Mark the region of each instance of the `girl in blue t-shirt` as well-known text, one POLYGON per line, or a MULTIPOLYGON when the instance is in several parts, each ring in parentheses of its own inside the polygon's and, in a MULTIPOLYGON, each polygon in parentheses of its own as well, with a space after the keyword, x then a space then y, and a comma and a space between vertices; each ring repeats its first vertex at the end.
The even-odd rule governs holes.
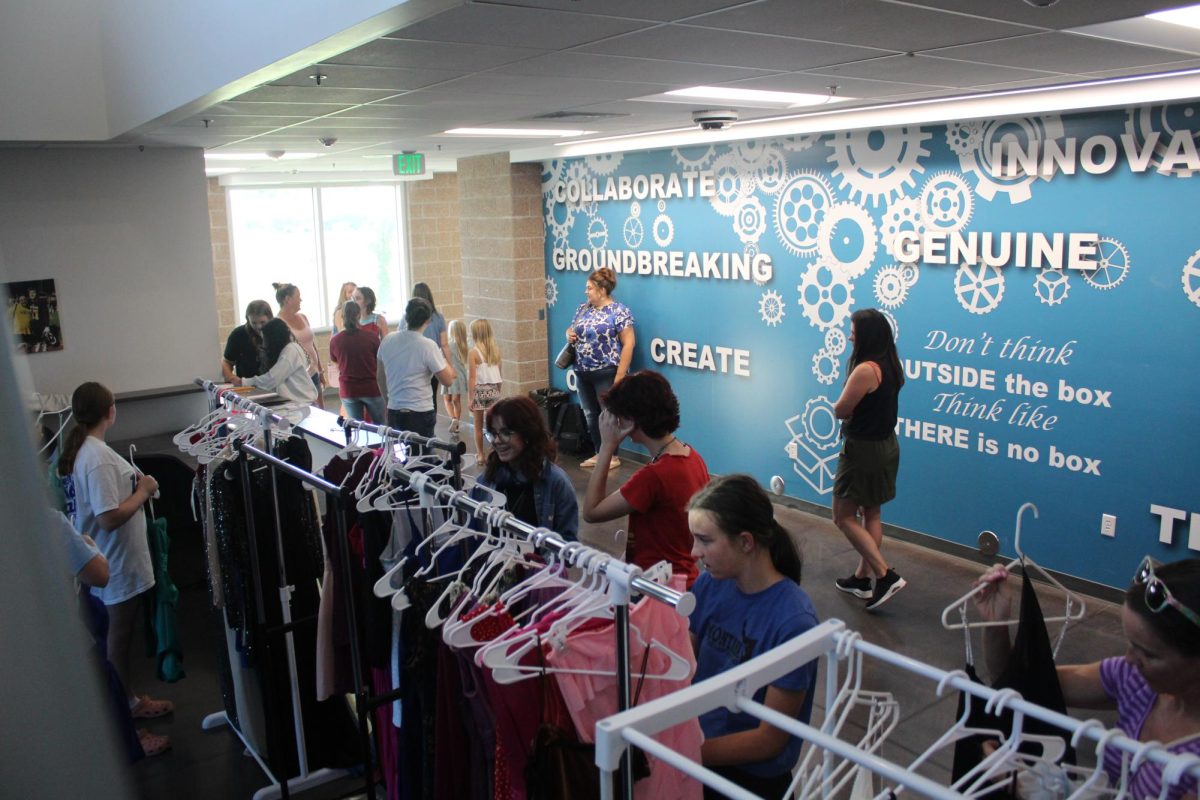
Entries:
MULTIPOLYGON (((812 602, 799 586, 802 562, 789 533, 776 522, 770 498, 751 476, 734 474, 714 480, 692 498, 688 506, 688 523, 693 536, 693 555, 706 567, 692 588, 697 603, 689 623, 697 658, 696 683, 728 670, 787 641, 819 624, 812 602)), ((801 740, 748 714, 734 712, 722 707, 703 714, 699 720, 706 739, 702 748, 702 764, 759 796, 778 797, 788 788, 801 746, 801 740)), ((754 699, 783 714, 809 722, 818 663, 814 660, 756 692, 754 699)))

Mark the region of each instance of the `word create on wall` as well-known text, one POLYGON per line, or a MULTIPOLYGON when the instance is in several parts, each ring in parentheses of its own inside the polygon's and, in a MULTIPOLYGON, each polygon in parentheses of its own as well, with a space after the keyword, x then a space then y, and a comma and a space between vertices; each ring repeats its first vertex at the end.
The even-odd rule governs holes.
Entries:
POLYGON ((800 135, 550 161, 543 164, 547 312, 553 353, 580 307, 588 273, 607 266, 620 278, 613 296, 632 310, 636 340, 632 369, 653 368, 668 376, 681 400, 681 436, 701 452, 714 473, 749 472, 765 484, 775 475, 788 476, 787 494, 811 503, 829 506, 842 441, 834 407, 854 354, 852 314, 877 307, 894 329, 904 378, 896 430, 902 452, 897 498, 883 508, 886 522, 973 548, 980 530, 1009 531, 1017 507, 1033 500, 1041 516, 1031 524, 1025 549, 1048 568, 1118 587, 1144 554, 1168 561, 1200 548, 1200 516, 1191 477, 1199 471, 1200 377, 1189 365, 1200 362, 1200 229, 1189 210, 1200 206, 1200 102, 1065 116, 1054 114, 800 135), (1101 535, 1102 514, 1119 517, 1115 536, 1101 535))

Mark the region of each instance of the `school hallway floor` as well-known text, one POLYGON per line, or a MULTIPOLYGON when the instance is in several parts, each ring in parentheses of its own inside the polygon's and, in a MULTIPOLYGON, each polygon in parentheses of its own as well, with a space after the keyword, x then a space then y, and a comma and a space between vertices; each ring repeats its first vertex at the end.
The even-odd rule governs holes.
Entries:
MULTIPOLYGON (((176 581, 181 590, 179 615, 187 678, 170 686, 154 681, 152 660, 135 658, 136 684, 176 703, 174 716, 149 722, 146 728, 172 736, 173 750, 132 766, 131 777, 137 795, 146 798, 249 798, 269 781, 234 733, 226 727, 203 731, 200 721, 222 707, 216 671, 217 652, 208 617, 201 543, 175 540, 171 549, 176 581)), ((941 609, 966 592, 982 569, 979 564, 892 539, 885 540, 885 556, 909 584, 878 612, 866 612, 862 601, 835 589, 833 581, 850 573, 858 558, 829 519, 777 505, 777 519, 798 538, 804 559, 803 587, 811 597, 822 619, 839 618, 869 641, 946 669, 962 669, 965 657, 963 632, 945 630, 940 623, 941 609)), ((862 687, 892 693, 900 705, 900 725, 883 746, 883 758, 908 763, 952 724, 956 716, 957 693, 938 698, 931 682, 914 680, 867 660, 862 687)), ((1068 631, 1059 653, 1059 663, 1076 663, 1124 653, 1118 605, 1088 597, 1086 617, 1068 631)), ((350 778, 291 796, 307 799, 362 795, 362 778, 350 778)), ((620 522, 581 526, 581 540, 612 552, 621 544, 613 538, 620 522)), ((922 773, 944 781, 949 777, 952 749, 942 751, 921 768, 922 773)), ((582 498, 590 472, 578 467, 579 458, 564 456, 560 460, 582 498)), ((139 440, 138 454, 159 452, 179 455, 166 436, 139 440)), ((1058 593, 1042 584, 1037 585, 1045 614, 1062 612, 1058 593)), ((617 488, 640 464, 626 460, 609 478, 609 491, 617 488)), ((817 682, 813 723, 820 725, 824 703, 824 668, 817 682)), ((462 437, 468 442, 467 472, 475 472, 470 426, 464 425, 462 437)), ((1076 717, 1096 717, 1111 726, 1116 714, 1076 713, 1076 717)), ((447 419, 439 417, 438 436, 446 436, 447 419)), ((862 731, 852 717, 845 731, 862 731)), ((977 632, 974 642, 977 661, 982 659, 977 632)), ((1052 640, 1059 629, 1051 625, 1052 640)))

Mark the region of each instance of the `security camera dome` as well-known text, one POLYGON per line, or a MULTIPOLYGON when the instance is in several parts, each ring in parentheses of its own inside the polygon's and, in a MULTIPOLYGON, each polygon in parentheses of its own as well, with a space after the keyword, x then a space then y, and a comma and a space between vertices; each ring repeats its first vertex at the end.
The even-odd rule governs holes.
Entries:
POLYGON ((738 120, 738 112, 733 109, 708 109, 694 111, 692 115, 693 120, 703 130, 722 130, 738 120))

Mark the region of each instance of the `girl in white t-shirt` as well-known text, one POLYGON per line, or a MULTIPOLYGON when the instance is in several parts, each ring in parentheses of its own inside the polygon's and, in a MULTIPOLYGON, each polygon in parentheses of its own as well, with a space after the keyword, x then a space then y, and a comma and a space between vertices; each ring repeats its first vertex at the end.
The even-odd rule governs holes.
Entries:
POLYGON ((107 586, 92 588, 92 593, 105 604, 109 619, 107 654, 127 692, 133 718, 142 719, 162 716, 175 710, 172 703, 136 693, 130 683, 130 647, 140 596, 154 587, 155 581, 147 536, 147 523, 142 507, 159 488, 154 478, 140 473, 105 443, 105 436, 116 420, 114 394, 100 383, 90 382, 80 385, 72 395, 72 413, 76 424, 64 443, 58 464, 58 473, 63 479, 68 511, 78 532, 91 537, 109 562, 110 578, 107 586))
POLYGON ((468 356, 468 387, 469 406, 474 418, 474 434, 476 446, 476 465, 482 467, 485 463, 483 434, 485 412, 500 398, 502 381, 500 366, 501 354, 488 319, 480 318, 471 322, 470 333, 474 345, 468 356))

